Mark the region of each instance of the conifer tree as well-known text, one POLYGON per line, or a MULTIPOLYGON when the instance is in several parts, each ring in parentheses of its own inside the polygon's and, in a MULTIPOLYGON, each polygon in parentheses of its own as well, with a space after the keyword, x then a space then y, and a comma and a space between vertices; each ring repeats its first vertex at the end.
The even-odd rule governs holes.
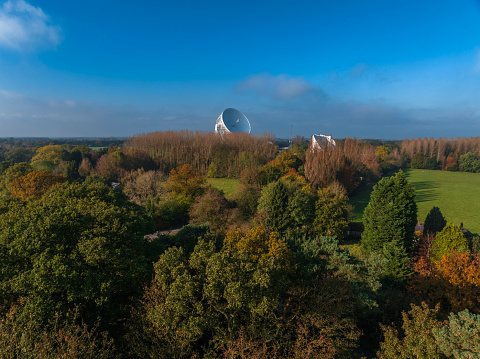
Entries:
POLYGON ((406 178, 403 172, 399 171, 396 175, 388 178, 384 178, 375 185, 368 205, 364 214, 364 221, 365 229, 362 235, 362 247, 367 252, 382 252, 385 244, 394 240, 398 240, 402 242, 407 252, 413 247, 414 230, 417 219, 417 208, 414 190, 406 178))
POLYGON ((270 205, 269 212, 269 223, 273 230, 281 232, 288 227, 289 224, 287 206, 288 208, 288 199, 287 190, 282 181, 277 181, 272 190, 273 194, 270 205))
POLYGON ((450 255, 452 250, 457 250, 463 252, 468 250, 468 242, 463 233, 461 229, 457 227, 453 224, 449 222, 442 231, 438 232, 434 241, 432 245, 432 250, 437 260, 441 259, 443 255, 450 255))
POLYGON ((438 207, 434 206, 427 215, 425 220, 424 227, 424 234, 429 234, 427 233, 435 234, 441 231, 445 227, 447 223, 442 213, 438 207))
POLYGON ((449 323, 441 328, 434 328, 432 331, 436 339, 436 343, 442 352, 449 357, 452 356, 455 358, 478 358, 480 355, 480 315, 472 314, 467 309, 456 314, 454 313, 450 313, 449 318, 449 323))

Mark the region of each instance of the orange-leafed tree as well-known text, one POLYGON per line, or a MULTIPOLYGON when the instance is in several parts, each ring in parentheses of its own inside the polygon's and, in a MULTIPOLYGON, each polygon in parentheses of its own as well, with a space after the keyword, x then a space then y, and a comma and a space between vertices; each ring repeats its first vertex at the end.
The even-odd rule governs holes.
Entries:
POLYGON ((50 171, 46 170, 42 171, 34 171, 29 173, 14 180, 11 184, 12 197, 18 198, 24 201, 40 198, 47 190, 56 185, 65 182, 66 178, 61 175, 52 175, 50 171))
POLYGON ((446 160, 445 169, 449 171, 458 171, 459 169, 458 163, 457 162, 455 158, 451 156, 448 156, 446 160))
POLYGON ((477 301, 480 296, 480 255, 473 255, 468 251, 463 251, 453 250, 448 253, 444 254, 439 260, 435 260, 432 254, 430 257, 420 256, 414 264, 415 274, 412 278, 409 284, 409 289, 424 300, 432 304, 441 303, 443 313, 452 311, 456 312, 468 309, 475 313, 480 313, 480 303, 477 301))
POLYGON ((177 195, 182 195, 188 197, 195 197, 202 193, 205 181, 205 177, 199 171, 189 164, 185 164, 171 170, 169 177, 165 185, 167 190, 171 191, 177 195))

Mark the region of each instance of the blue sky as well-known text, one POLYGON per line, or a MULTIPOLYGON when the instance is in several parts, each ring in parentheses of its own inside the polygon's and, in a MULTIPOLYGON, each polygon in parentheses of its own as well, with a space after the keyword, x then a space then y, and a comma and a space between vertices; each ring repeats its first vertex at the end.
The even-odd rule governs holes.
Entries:
POLYGON ((289 137, 291 132, 308 137, 314 133, 332 134, 336 138, 347 137, 393 139, 428 137, 480 136, 480 2, 472 0, 402 1, 331 1, 258 1, 116 1, 0 0, 0 137, 45 136, 126 136, 154 131, 186 129, 212 131, 216 119, 225 108, 236 107, 250 119, 253 133, 271 132, 278 137, 289 137))

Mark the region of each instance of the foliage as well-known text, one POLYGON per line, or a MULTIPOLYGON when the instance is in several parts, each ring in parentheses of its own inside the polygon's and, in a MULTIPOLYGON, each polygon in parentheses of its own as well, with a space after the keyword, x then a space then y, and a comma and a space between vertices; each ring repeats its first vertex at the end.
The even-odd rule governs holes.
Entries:
POLYGON ((226 228, 229 212, 230 203, 225 198, 222 191, 212 187, 208 187, 205 193, 196 198, 191 207, 189 213, 190 221, 195 224, 199 225, 208 222, 211 228, 214 230, 222 231, 226 228))
POLYGON ((176 195, 180 195, 193 198, 202 193, 205 179, 198 170, 188 164, 186 164, 171 170, 167 181, 165 185, 166 189, 172 192, 176 195))
MULTIPOLYGON (((146 295, 145 302, 144 330, 150 333, 153 344, 149 348, 144 346, 137 349, 143 351, 141 357, 162 355, 166 357, 190 357, 198 353, 202 346, 210 346, 211 351, 223 343, 233 340, 245 325, 261 326, 266 320, 274 318, 273 312, 279 305, 279 292, 286 286, 279 281, 282 277, 276 266, 274 257, 267 261, 252 262, 246 258, 234 256, 230 251, 217 252, 212 243, 200 241, 190 256, 185 256, 181 248, 173 247, 167 250, 155 265, 155 280, 146 295)), ((261 329, 257 335, 261 335, 261 329)))
POLYGON ((435 235, 438 232, 442 231, 444 227, 445 227, 447 223, 442 213, 438 207, 434 206, 427 215, 425 219, 424 226, 424 234, 430 233, 435 235))
POLYGON ((116 150, 113 148, 106 153, 101 156, 97 162, 95 166, 95 173, 109 181, 119 181, 125 175, 126 171, 124 168, 125 162, 125 156, 123 152, 116 150))
POLYGON ((334 236, 341 240, 345 237, 348 226, 348 220, 347 222, 348 215, 347 198, 342 195, 336 195, 329 189, 320 189, 318 192, 318 198, 315 204, 315 216, 312 229, 314 234, 317 236, 334 236))
POLYGON ((480 356, 480 315, 471 314, 467 309, 456 314, 450 312, 448 324, 440 328, 435 328, 433 332, 438 346, 443 353, 448 356, 452 356, 456 359, 465 358, 474 358, 480 356))
POLYGON ((416 153, 413 157, 411 161, 411 168, 416 169, 420 169, 425 168, 427 160, 427 157, 422 153, 416 153))
POLYGON ((394 240, 403 241, 404 248, 409 251, 413 248, 414 230, 417 220, 417 209, 414 190, 408 181, 407 181, 403 172, 399 171, 396 175, 388 178, 384 178, 375 185, 371 194, 370 201, 364 213, 364 221, 365 229, 362 235, 362 248, 368 252, 379 252, 383 250, 384 244, 394 240))
POLYGON ((278 181, 270 184, 263 189, 259 202, 259 210, 263 210, 267 214, 266 224, 274 231, 282 232, 291 226, 291 218, 287 209, 289 197, 288 196, 287 189, 282 181, 278 181))
POLYGON ((452 250, 464 251, 468 251, 468 243, 461 229, 457 227, 451 223, 448 223, 442 230, 436 234, 436 237, 433 243, 432 251, 438 261, 443 255, 449 255, 452 250))
POLYGON ((256 186, 242 185, 237 191, 234 198, 237 206, 240 210, 242 214, 243 218, 248 219, 247 218, 251 217, 256 213, 257 209, 258 203, 261 193, 260 189, 256 186))
MULTIPOLYGON (((248 250, 227 249, 217 252, 213 243, 201 240, 189 256, 185 255, 182 248, 172 247, 163 254, 155 266, 156 276, 145 297, 143 307, 138 310, 136 332, 131 339, 136 346, 135 354, 140 357, 190 357, 261 358, 351 358, 360 333, 353 320, 354 302, 349 283, 338 278, 332 277, 321 271, 311 272, 308 259, 304 258, 303 263, 306 267, 296 273, 300 277, 293 286, 290 277, 285 275, 282 262, 274 256, 255 256, 248 250), (143 342, 138 342, 137 338, 143 338, 143 342)), ((258 229, 253 234, 262 236, 266 233, 258 229)), ((225 241, 230 244, 240 243, 231 238, 225 241)), ((318 261, 319 257, 312 257, 311 261, 318 261)))
POLYGON ((182 225, 188 223, 189 217, 188 213, 192 202, 191 198, 180 195, 176 196, 168 196, 158 197, 152 199, 148 198, 145 203, 145 209, 147 214, 152 218, 155 228, 156 229, 165 229, 174 228, 182 225))
POLYGON ((312 223, 314 216, 315 196, 312 192, 310 187, 304 178, 295 172, 291 172, 276 182, 270 183, 262 189, 262 193, 259 201, 258 210, 264 221, 266 226, 275 231, 282 233, 289 229, 307 229, 312 223))
POLYGON ((115 357, 113 343, 108 338, 106 333, 96 333, 95 328, 90 330, 86 324, 77 324, 78 313, 68 313, 64 316, 57 314, 43 327, 32 317, 25 321, 19 317, 17 307, 13 306, 11 310, 0 320, 0 358, 37 358, 41 359, 54 358, 111 358, 115 357))
POLYGON ((289 250, 285 241, 279 238, 278 233, 274 232, 269 233, 259 227, 255 227, 247 233, 244 233, 240 230, 228 233, 227 234, 224 240, 224 250, 247 255, 252 261, 265 260, 271 258, 275 258, 278 263, 280 263, 285 270, 291 270, 293 265, 293 253, 289 250))
POLYGON ((64 153, 64 151, 61 146, 57 145, 47 145, 37 149, 37 154, 31 160, 31 164, 34 169, 38 171, 47 170, 52 171, 59 165, 62 160, 64 153))
POLYGON ((384 275, 387 281, 399 284, 405 284, 408 280, 410 276, 413 272, 409 265, 409 258, 406 251, 402 241, 397 239, 394 239, 390 241, 385 243, 381 252, 381 253, 386 260, 384 275))
POLYGON ((274 144, 275 140, 269 133, 258 136, 251 135, 247 133, 230 133, 226 138, 212 132, 185 131, 169 131, 135 135, 129 138, 125 144, 124 148, 136 148, 145 151, 154 161, 158 170, 167 173, 173 169, 187 163, 206 175, 212 162, 216 167, 214 171, 216 176, 238 177, 243 168, 258 164, 262 165, 272 160, 278 152, 278 148, 274 144))
POLYGON ((451 251, 448 255, 443 255, 441 259, 432 261, 428 258, 422 257, 418 258, 414 265, 415 273, 409 284, 409 289, 418 296, 431 303, 441 303, 441 308, 443 313, 468 309, 476 313, 480 313, 480 307, 478 301, 478 297, 480 294, 480 275, 477 270, 480 264, 480 259, 478 255, 472 255, 468 252, 451 251))
POLYGON ((66 181, 66 178, 62 176, 54 176, 47 170, 43 171, 34 171, 15 179, 11 184, 12 197, 18 198, 24 201, 40 198, 47 190, 54 186, 66 181))
POLYGON ((292 169, 297 170, 303 163, 293 150, 285 150, 280 152, 278 156, 272 161, 265 165, 263 170, 266 174, 268 183, 277 181, 281 177, 285 175, 292 169))
POLYGON ((126 314, 128 303, 140 289, 150 272, 144 255, 148 247, 143 237, 150 229, 148 221, 138 206, 131 204, 111 189, 100 183, 86 184, 64 184, 56 186, 46 193, 38 201, 29 201, 20 212, 15 206, 0 216, 0 270, 3 280, 0 302, 8 297, 15 298, 24 297, 26 303, 22 309, 22 317, 32 315, 42 321, 48 320, 56 312, 63 313, 78 306, 81 318, 91 325, 100 317, 102 325, 110 325, 126 314))
POLYGON ((457 162, 455 158, 451 156, 448 156, 446 159, 445 169, 448 171, 458 171, 459 169, 458 163, 457 162))
POLYGON ((434 309, 430 309, 424 302, 420 307, 412 304, 412 308, 408 313, 402 312, 403 320, 402 331, 401 335, 395 328, 381 325, 384 333, 384 340, 380 345, 380 349, 377 354, 379 359, 392 359, 397 358, 401 359, 420 358, 427 359, 444 358, 436 343, 432 330, 441 327, 442 323, 438 318, 439 306, 437 305, 434 309))
POLYGON ((94 170, 91 161, 86 157, 82 159, 82 161, 79 166, 78 171, 80 176, 85 177, 89 176, 89 175, 93 174, 94 170))
POLYGON ((459 163, 459 169, 462 171, 466 172, 479 173, 480 171, 480 159, 472 152, 468 152, 460 156, 459 163))
POLYGON ((162 172, 156 171, 149 171, 145 172, 142 168, 131 172, 130 174, 124 177, 121 182, 123 193, 128 196, 129 199, 135 203, 140 204, 144 204, 146 200, 160 196, 165 193, 164 184, 166 179, 162 172))
POLYGON ((25 175, 34 170, 29 163, 21 162, 23 163, 18 163, 11 166, 6 169, 3 175, 0 179, 0 194, 4 196, 11 196, 11 183, 17 178, 25 175))

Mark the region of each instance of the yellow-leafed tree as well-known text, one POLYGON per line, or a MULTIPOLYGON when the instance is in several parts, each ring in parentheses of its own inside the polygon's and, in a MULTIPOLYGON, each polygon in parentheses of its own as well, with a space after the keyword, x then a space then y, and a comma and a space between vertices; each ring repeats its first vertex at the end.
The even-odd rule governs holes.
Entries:
POLYGON ((14 180, 11 184, 12 197, 19 198, 23 201, 39 198, 50 188, 58 184, 65 182, 66 178, 61 175, 58 176, 52 175, 50 171, 46 170, 42 171, 33 171, 14 180))
POLYGON ((236 253, 246 253, 254 262, 263 259, 274 258, 279 261, 284 269, 292 269, 293 265, 294 257, 293 253, 289 250, 285 240, 281 239, 277 232, 270 232, 270 233, 259 227, 255 227, 246 233, 243 233, 239 228, 237 231, 228 233, 224 240, 224 250, 236 253))

